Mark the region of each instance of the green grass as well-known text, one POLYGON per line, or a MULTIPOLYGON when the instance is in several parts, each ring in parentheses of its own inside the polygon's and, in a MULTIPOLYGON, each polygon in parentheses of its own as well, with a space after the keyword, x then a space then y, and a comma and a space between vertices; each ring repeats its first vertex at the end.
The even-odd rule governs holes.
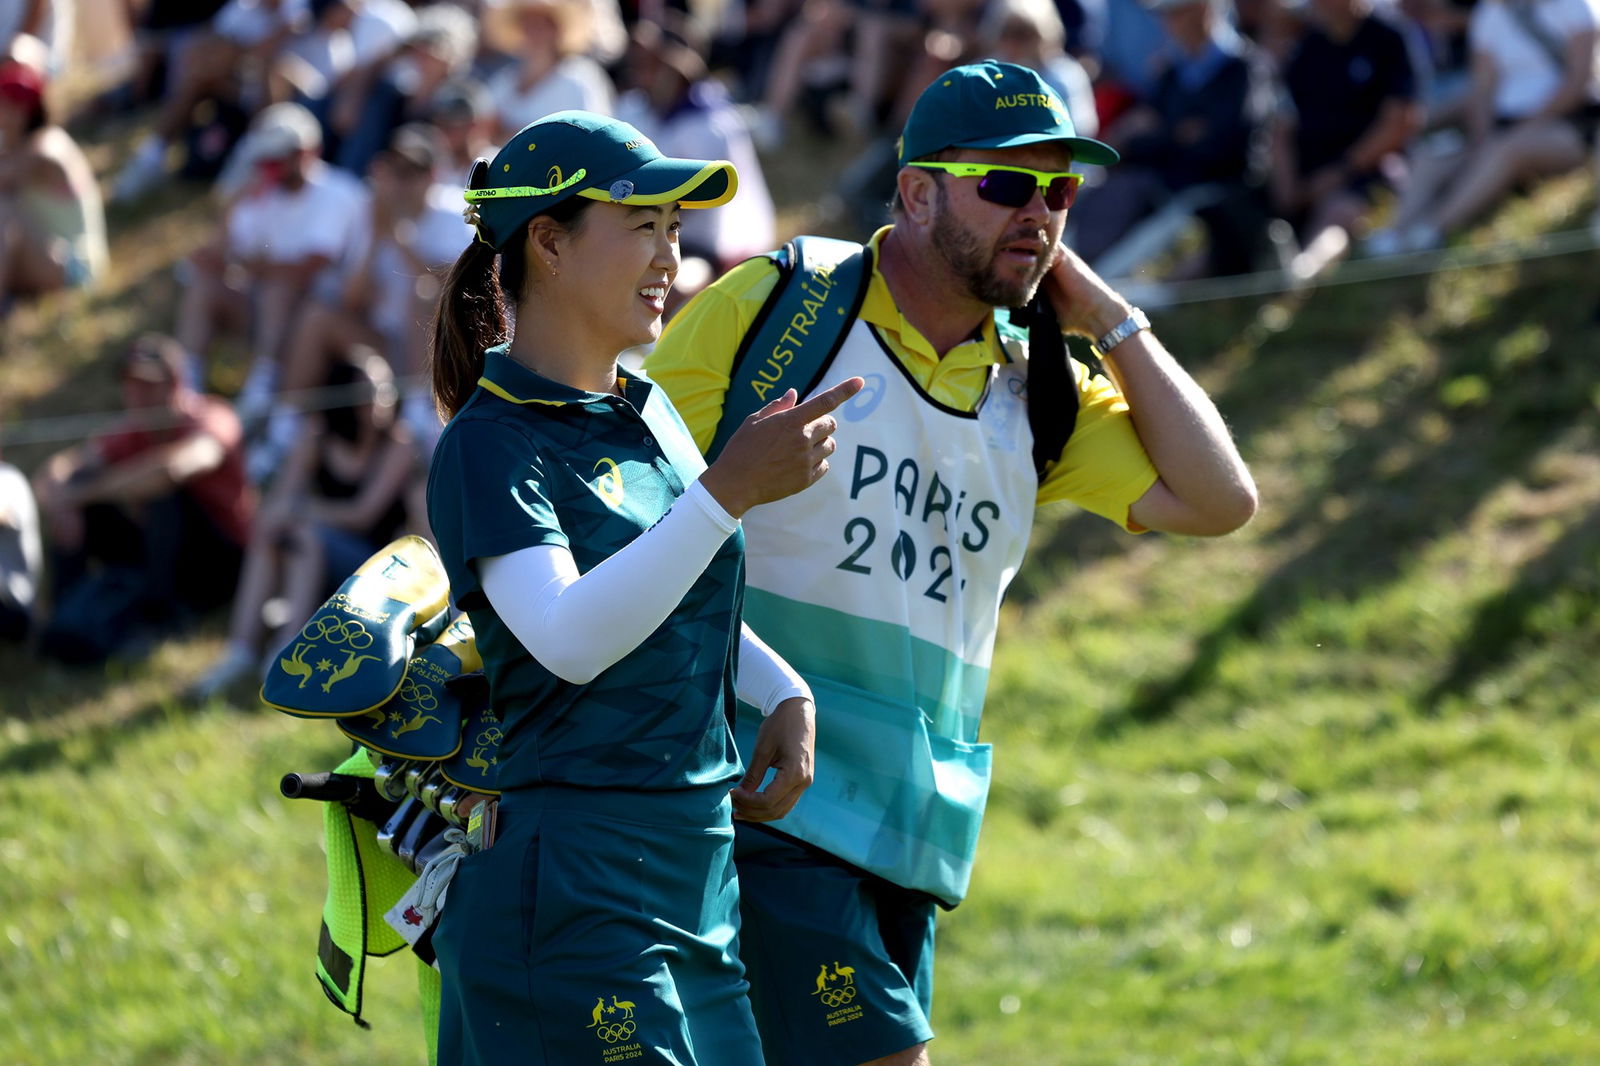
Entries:
MULTIPOLYGON (((934 1057, 939 1064, 1572 1066, 1600 1061, 1600 698, 1600 389, 1599 260, 1591 253, 1404 280, 1326 288, 1300 297, 1195 306, 1158 317, 1158 330, 1217 397, 1262 485, 1263 511, 1244 533, 1216 541, 1124 536, 1068 509, 1048 512, 1005 612, 985 734, 997 747, 997 779, 970 902, 941 920, 934 1057)), ((326 1004, 311 973, 323 883, 317 810, 275 796, 282 771, 328 767, 343 750, 332 729, 244 707, 178 708, 171 695, 219 649, 214 628, 104 676, 73 675, 0 650, 0 1004, 0 1063, 215 1064, 423 1062, 408 959, 379 960, 372 975, 368 1033, 326 1004)), ((169 262, 197 238, 176 193, 118 230, 129 259, 105 294, 26 310, 14 326, 2 415, 68 412, 111 397, 102 373, 111 343, 170 314, 169 262)), ((1592 184, 1577 176, 1503 210, 1475 238, 1570 228, 1589 210, 1592 184)), ((31 464, 44 448, 17 448, 9 457, 31 464)))

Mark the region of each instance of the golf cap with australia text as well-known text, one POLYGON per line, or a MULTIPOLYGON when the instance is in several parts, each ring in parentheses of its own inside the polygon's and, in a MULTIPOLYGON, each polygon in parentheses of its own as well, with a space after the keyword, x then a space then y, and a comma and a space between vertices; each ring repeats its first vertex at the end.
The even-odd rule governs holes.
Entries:
POLYGON ((1031 68, 994 60, 986 60, 954 68, 938 77, 920 94, 906 123, 899 150, 900 166, 950 148, 1006 148, 1046 142, 1063 142, 1071 149, 1075 162, 1106 165, 1118 162, 1118 152, 1100 141, 1078 135, 1063 99, 1031 68))
POLYGON ((712 208, 730 201, 738 188, 734 164, 725 160, 695 160, 664 157, 650 140, 627 122, 585 111, 569 110, 552 114, 521 129, 489 162, 475 161, 464 196, 480 240, 500 250, 523 229, 530 219, 573 195, 628 206, 651 206, 677 202, 684 208, 712 208))

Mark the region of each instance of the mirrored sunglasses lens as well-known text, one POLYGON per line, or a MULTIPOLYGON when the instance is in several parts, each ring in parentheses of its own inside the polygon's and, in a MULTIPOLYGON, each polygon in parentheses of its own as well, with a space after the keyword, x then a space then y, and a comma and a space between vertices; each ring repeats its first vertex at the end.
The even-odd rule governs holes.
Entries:
POLYGON ((1058 211, 1070 208, 1074 203, 1079 184, 1077 178, 1064 176, 1053 179, 1049 184, 1045 193, 1045 200, 1048 208, 1052 211, 1058 211))
POLYGON ((978 193, 982 199, 1000 205, 1014 208, 1023 206, 1030 200, 1037 186, 1035 179, 1030 175, 1013 171, 993 170, 984 175, 978 183, 978 193))

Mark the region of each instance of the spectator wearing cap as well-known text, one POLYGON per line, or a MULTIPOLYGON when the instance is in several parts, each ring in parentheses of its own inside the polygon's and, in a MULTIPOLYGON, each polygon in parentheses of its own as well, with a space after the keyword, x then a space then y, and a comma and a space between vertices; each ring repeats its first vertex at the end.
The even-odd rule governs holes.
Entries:
POLYGON ((85 661, 98 659, 124 645, 143 626, 171 627, 191 613, 225 603, 237 576, 254 509, 254 496, 244 476, 241 423, 226 400, 198 393, 187 384, 182 348, 170 337, 148 335, 133 343, 117 363, 125 413, 111 428, 46 460, 34 475, 34 490, 45 524, 51 567, 54 611, 41 636, 41 648, 58 658, 85 661))
POLYGON ((460 78, 444 84, 431 98, 426 113, 426 121, 438 130, 441 140, 442 153, 439 160, 435 180, 450 185, 459 184, 477 157, 491 158, 495 152, 493 102, 484 84, 471 78, 460 78))
POLYGON ((618 102, 618 115, 652 139, 662 153, 668 156, 727 160, 733 163, 740 177, 739 195, 722 207, 686 213, 681 220, 680 247, 685 262, 672 289, 669 311, 731 265, 770 247, 775 239, 775 211, 747 124, 720 83, 710 78, 705 59, 706 38, 698 22, 669 9, 661 14, 662 22, 640 21, 634 25, 627 67, 630 88, 618 102), (700 284, 692 284, 693 258, 710 268, 698 270, 700 284))
POLYGON ((227 0, 205 31, 193 33, 184 43, 178 65, 178 77, 171 84, 154 127, 115 179, 112 198, 120 203, 135 200, 149 192, 166 175, 168 148, 187 131, 200 102, 210 99, 228 100, 248 113, 268 97, 267 77, 284 46, 310 27, 309 0, 227 0))
POLYGON ((308 297, 336 298, 342 273, 361 245, 367 212, 365 189, 358 180, 320 161, 321 130, 309 111, 295 103, 280 103, 262 111, 239 146, 223 180, 230 201, 215 239, 191 259, 192 268, 179 305, 178 338, 190 354, 204 360, 215 332, 225 326, 244 327, 251 336, 252 364, 240 397, 241 413, 251 420, 263 415, 280 376, 282 349, 289 326, 308 297))
POLYGON ((423 124, 410 124, 400 127, 369 168, 369 223, 365 228, 368 237, 349 272, 337 302, 308 301, 299 316, 286 351, 283 393, 287 398, 274 411, 269 436, 272 447, 285 454, 299 436, 292 397, 321 383, 333 361, 362 346, 379 351, 401 381, 405 417, 423 446, 429 447, 441 427, 426 389, 406 391, 425 368, 428 325, 438 290, 438 280, 472 240, 472 231, 462 217, 459 187, 447 187, 434 181, 441 154, 438 132, 423 124))
POLYGON ((385 146, 395 128, 407 122, 425 118, 431 98, 445 83, 466 74, 478 46, 478 27, 471 14, 452 3, 436 3, 417 9, 415 27, 394 57, 372 69, 367 77, 353 80, 335 97, 328 121, 339 142, 338 151, 329 157, 352 174, 364 174, 374 156, 385 146))
POLYGON ((1228 25, 1218 0, 1149 0, 1171 42, 1161 53, 1164 64, 1147 96, 1117 118, 1104 134, 1123 156, 1114 179, 1084 193, 1073 247, 1093 265, 1137 223, 1184 190, 1208 187, 1215 197, 1197 212, 1208 229, 1209 245, 1205 274, 1237 274, 1249 270, 1266 221, 1259 202, 1262 137, 1273 103, 1269 71, 1255 49, 1228 25))
POLYGON ((1416 155, 1413 179, 1403 191, 1390 228, 1374 233, 1367 249, 1373 254, 1423 251, 1439 247, 1447 237, 1501 201, 1519 185, 1578 168, 1584 163, 1600 129, 1600 4, 1592 0, 1482 0, 1473 10, 1469 27, 1472 79, 1466 110, 1465 143, 1456 151, 1416 155))
POLYGON ((1285 99, 1272 125, 1270 187, 1276 211, 1295 226, 1303 249, 1289 264, 1290 274, 1299 279, 1312 278, 1347 252, 1352 233, 1363 227, 1375 192, 1390 186, 1401 155, 1424 121, 1417 74, 1406 38, 1390 20, 1374 11, 1368 0, 1307 0, 1308 27, 1282 71, 1285 99))
POLYGON ((490 9, 484 23, 487 44, 512 57, 512 61, 489 77, 487 85, 494 102, 498 139, 505 140, 528 124, 555 112, 576 109, 611 115, 615 102, 615 88, 608 74, 589 53, 594 44, 595 14, 587 0, 508 0, 490 9))
POLYGON ((100 189, 84 153, 70 134, 50 121, 44 95, 44 80, 37 70, 19 61, 0 61, 0 317, 15 299, 88 284, 103 273, 108 259, 100 189))

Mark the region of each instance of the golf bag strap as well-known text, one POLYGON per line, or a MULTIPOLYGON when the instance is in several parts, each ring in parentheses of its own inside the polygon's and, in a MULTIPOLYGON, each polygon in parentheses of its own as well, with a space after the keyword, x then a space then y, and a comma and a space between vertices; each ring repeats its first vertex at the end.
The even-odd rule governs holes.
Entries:
POLYGON ((821 379, 855 321, 872 276, 872 251, 859 243, 817 236, 800 236, 767 256, 779 266, 779 280, 757 313, 733 359, 723 410, 705 459, 712 462, 746 418, 792 386, 802 399, 821 379))

